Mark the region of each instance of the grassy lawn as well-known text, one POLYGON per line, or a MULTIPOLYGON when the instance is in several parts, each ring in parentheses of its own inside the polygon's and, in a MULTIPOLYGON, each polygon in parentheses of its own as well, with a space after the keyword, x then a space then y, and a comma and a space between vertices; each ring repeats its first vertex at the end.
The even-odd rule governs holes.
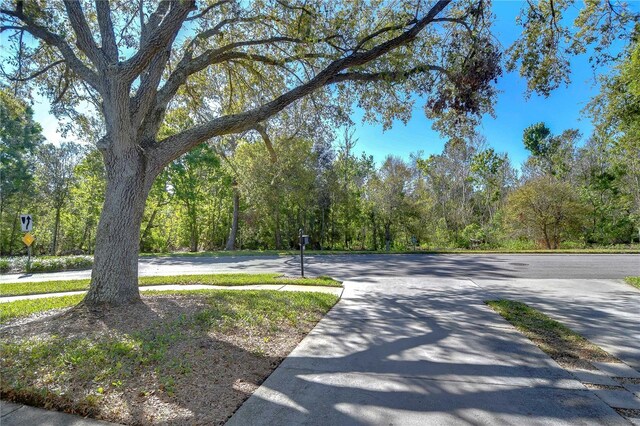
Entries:
POLYGON ((22 300, 5 303, 0 304, 0 324, 17 318, 24 317, 37 313, 55 309, 65 308, 76 305, 84 298, 84 294, 73 295, 58 297, 52 297, 28 300, 22 300))
MULTIPOLYGON (((298 292, 209 290, 185 292, 160 292, 143 296, 144 304, 112 309, 95 316, 77 308, 61 314, 37 317, 25 323, 4 326, 2 330, 0 360, 0 396, 4 399, 127 424, 222 424, 258 386, 337 301, 337 297, 329 294, 298 292)), ((6 308, 18 312, 28 306, 31 312, 74 305, 81 296, 33 300, 29 306, 22 301, 3 304, 3 314, 6 308)))
POLYGON ((492 300, 485 302, 531 340, 543 351, 563 367, 578 367, 593 369, 589 361, 620 362, 600 348, 565 326, 537 310, 523 303, 509 300, 492 300))
MULTIPOLYGON (((196 284, 226 286, 233 286, 269 284, 283 285, 287 284, 296 285, 312 285, 340 287, 341 283, 328 277, 322 276, 314 278, 294 278, 286 277, 276 273, 265 273, 263 274, 211 274, 143 277, 139 278, 139 286, 164 285, 192 285, 196 284)), ((35 294, 87 290, 89 286, 89 278, 80 280, 69 280, 55 281, 14 283, 0 284, 0 293, 1 297, 35 294)))
POLYGON ((640 277, 626 277, 625 280, 627 283, 639 289, 640 289, 640 277))

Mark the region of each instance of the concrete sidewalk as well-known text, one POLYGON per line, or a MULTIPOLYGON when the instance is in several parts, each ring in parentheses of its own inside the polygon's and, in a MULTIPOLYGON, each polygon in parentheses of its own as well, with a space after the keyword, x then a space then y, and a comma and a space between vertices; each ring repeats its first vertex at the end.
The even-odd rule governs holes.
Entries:
POLYGON ((85 418, 60 412, 46 410, 8 402, 4 401, 0 401, 0 425, 5 426, 28 426, 32 425, 45 426, 107 426, 116 424, 97 420, 85 418))
POLYGON ((640 371, 640 291, 621 280, 548 279, 480 280, 476 279, 473 281, 487 292, 501 298, 521 301, 541 311, 567 326, 634 368, 640 371))
MULTIPOLYGON (((314 286, 298 285, 255 285, 233 286, 199 285, 165 285, 143 286, 139 287, 140 292, 153 291, 178 291, 201 290, 263 290, 286 291, 299 291, 319 292, 333 294, 340 297, 344 289, 340 287, 314 286)), ((43 294, 14 296, 0 297, 0 303, 5 303, 20 300, 28 300, 52 297, 59 297, 86 293, 86 291, 72 291, 70 292, 48 293, 43 294)))
POLYGON ((343 298, 235 414, 227 425, 329 425, 392 424, 413 425, 436 424, 629 424, 626 420, 558 365, 483 303, 488 294, 470 280, 393 278, 346 283, 343 298))

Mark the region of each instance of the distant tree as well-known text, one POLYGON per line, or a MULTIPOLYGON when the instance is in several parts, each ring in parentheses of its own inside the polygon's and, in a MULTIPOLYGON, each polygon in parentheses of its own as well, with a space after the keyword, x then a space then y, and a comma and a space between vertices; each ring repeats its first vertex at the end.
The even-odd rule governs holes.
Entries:
POLYGON ((15 239, 16 231, 20 209, 27 200, 33 180, 33 174, 35 166, 33 155, 37 148, 44 140, 40 125, 33 120, 33 111, 26 103, 17 98, 7 88, 0 88, 0 235, 0 255, 11 253, 15 239))
POLYGON ((74 240, 65 243, 69 250, 87 253, 92 253, 95 240, 95 233, 104 199, 105 184, 104 167, 100 153, 95 149, 90 151, 81 159, 73 172, 74 176, 73 183, 70 189, 68 205, 68 221, 72 220, 74 224, 68 223, 62 224, 70 230, 69 234, 74 236, 74 240))
POLYGON ((588 110, 596 125, 597 137, 606 141, 611 147, 610 151, 612 163, 620 173, 618 186, 621 200, 627 203, 628 219, 635 225, 638 239, 640 242, 640 23, 632 41, 625 51, 623 59, 616 68, 616 72, 602 80, 601 92, 590 104, 588 110))
POLYGON ((526 235, 537 241, 542 241, 547 249, 557 249, 562 241, 566 238, 577 234, 580 230, 584 215, 584 210, 574 189, 569 183, 559 181, 551 177, 541 177, 527 182, 510 194, 507 206, 511 223, 518 234, 526 235))
POLYGON ((621 167, 615 157, 611 143, 607 139, 599 137, 596 133, 578 150, 575 171, 577 187, 586 207, 585 240, 589 243, 605 244, 624 243, 630 242, 634 235, 633 224, 629 215, 630 200, 625 195, 629 188, 626 181, 626 169, 621 167))
POLYGON ((470 169, 471 173, 471 178, 475 186, 475 190, 479 196, 478 204, 489 222, 493 222, 495 214, 501 207, 506 198, 507 192, 515 183, 515 173, 509 161, 507 154, 497 154, 493 148, 490 148, 479 152, 472 157, 470 169))
POLYGON ((55 215, 50 253, 53 255, 57 254, 61 214, 63 208, 68 200, 71 188, 74 183, 75 176, 74 171, 82 157, 84 149, 79 145, 72 142, 64 142, 59 146, 48 144, 41 146, 37 153, 38 163, 36 171, 39 189, 47 198, 50 203, 55 215))
POLYGON ((554 176, 563 179, 567 179, 570 175, 571 168, 575 155, 575 146, 581 135, 579 131, 574 129, 565 130, 559 135, 552 135, 551 132, 545 124, 540 122, 526 128, 523 133, 523 141, 525 148, 531 152, 531 156, 527 162, 528 171, 535 176, 545 175, 554 176))
POLYGON ((395 224, 402 226, 402 222, 410 217, 415 204, 412 191, 413 176, 414 172, 411 169, 400 157, 388 156, 378 172, 376 179, 371 182, 373 191, 372 198, 377 215, 384 227, 385 249, 389 252, 393 239, 392 226, 395 224))
POLYGON ((316 199, 314 167, 316 159, 312 150, 313 142, 303 139, 274 139, 272 146, 275 160, 271 161, 271 155, 261 141, 239 143, 234 157, 238 173, 237 180, 239 189, 245 201, 247 208, 246 212, 247 218, 241 232, 244 236, 245 241, 250 240, 262 247, 281 249, 293 247, 296 243, 299 228, 307 225, 311 209, 316 199))

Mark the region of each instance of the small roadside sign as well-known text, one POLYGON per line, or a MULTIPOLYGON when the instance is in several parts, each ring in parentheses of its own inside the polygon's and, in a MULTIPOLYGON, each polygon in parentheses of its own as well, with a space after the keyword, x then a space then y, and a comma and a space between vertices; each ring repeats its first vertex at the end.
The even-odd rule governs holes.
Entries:
POLYGON ((22 240, 27 247, 30 247, 35 240, 35 238, 32 234, 27 232, 23 237, 22 240))
POLYGON ((22 232, 28 232, 33 230, 33 223, 32 216, 29 214, 24 214, 20 216, 20 217, 22 232))

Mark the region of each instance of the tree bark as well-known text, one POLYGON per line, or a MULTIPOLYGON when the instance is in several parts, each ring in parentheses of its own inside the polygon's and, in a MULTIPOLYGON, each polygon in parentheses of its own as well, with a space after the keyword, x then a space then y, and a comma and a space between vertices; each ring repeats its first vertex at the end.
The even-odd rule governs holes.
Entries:
POLYGON ((9 253, 12 254, 14 253, 13 249, 14 243, 15 240, 16 242, 16 235, 18 227, 19 218, 20 212, 23 209, 20 205, 17 212, 14 216, 14 219, 12 223, 11 238, 10 236, 9 247, 9 253))
POLYGON ((279 205, 276 209, 275 214, 275 249, 279 251, 282 247, 282 240, 280 228, 280 222, 279 205))
POLYGON ((53 236, 53 240, 51 250, 51 255, 55 256, 57 251, 58 237, 60 221, 61 210, 61 206, 56 206, 55 211, 55 218, 53 236))
POLYGON ((233 196, 233 213, 232 224, 229 235, 226 245, 225 250, 230 251, 235 249, 235 244, 238 227, 239 213, 239 207, 240 197, 238 189, 234 185, 233 196))
POLYGON ((386 250, 387 252, 390 251, 391 237, 391 233, 390 229, 391 225, 390 223, 385 223, 384 227, 385 229, 386 250))
POLYGON ((377 230, 377 226, 375 218, 375 214, 372 213, 370 217, 371 217, 372 231, 373 247, 372 247, 374 251, 378 251, 378 242, 377 237, 378 235, 377 230))
POLYGON ((135 146, 131 146, 125 153, 103 152, 106 171, 106 185, 105 200, 96 235, 94 261, 90 287, 83 304, 94 307, 104 305, 121 305, 141 302, 138 286, 138 259, 141 223, 145 204, 153 179, 145 174, 146 161, 143 154, 138 151, 135 146))

